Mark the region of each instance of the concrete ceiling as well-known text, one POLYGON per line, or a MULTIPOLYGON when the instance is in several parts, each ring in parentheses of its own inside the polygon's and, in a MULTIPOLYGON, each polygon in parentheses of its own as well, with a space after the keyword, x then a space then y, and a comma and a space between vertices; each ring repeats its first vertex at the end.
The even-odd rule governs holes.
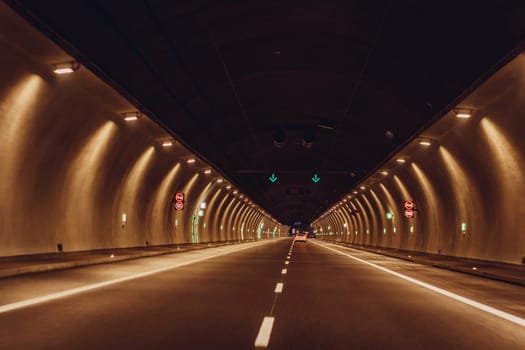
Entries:
POLYGON ((521 1, 268 1, 181 1, 159 0, 129 1, 10 1, 9 4, 74 56, 174 134, 184 143, 216 167, 245 193, 283 223, 313 220, 356 183, 380 165, 421 130, 439 118, 494 71, 512 57, 525 38, 525 2, 521 1), (267 179, 274 172, 279 179, 273 184, 267 179), (317 184, 310 179, 316 172, 321 179, 317 184))

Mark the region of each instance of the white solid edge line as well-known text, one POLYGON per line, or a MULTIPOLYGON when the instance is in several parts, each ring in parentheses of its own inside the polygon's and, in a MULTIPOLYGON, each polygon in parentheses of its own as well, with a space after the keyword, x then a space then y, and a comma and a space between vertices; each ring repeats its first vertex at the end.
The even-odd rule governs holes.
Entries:
POLYGON ((274 317, 271 317, 267 316, 266 318, 265 316, 261 325, 257 336, 254 343, 255 347, 260 347, 264 348, 268 347, 269 342, 274 322, 274 317))
POLYGON ((106 281, 67 290, 29 299, 0 306, 0 314, 22 308, 42 303, 77 294, 99 288, 123 282, 148 276, 184 266, 210 259, 224 255, 245 250, 264 243, 270 242, 272 241, 261 241, 256 244, 243 247, 235 246, 227 247, 230 248, 238 248, 233 250, 223 251, 217 254, 212 255, 185 262, 183 262, 165 267, 152 270, 128 276, 106 281))
POLYGON ((375 268, 407 281, 445 296, 468 305, 485 312, 514 323, 523 327, 525 327, 525 319, 475 301, 432 285, 393 271, 375 264, 345 253, 320 243, 315 243, 326 249, 328 249, 375 268))
POLYGON ((279 282, 278 284, 277 282, 274 292, 277 293, 282 293, 284 285, 283 283, 279 282))
POLYGON ((284 274, 286 274, 287 273, 287 269, 282 269, 281 273, 284 274))

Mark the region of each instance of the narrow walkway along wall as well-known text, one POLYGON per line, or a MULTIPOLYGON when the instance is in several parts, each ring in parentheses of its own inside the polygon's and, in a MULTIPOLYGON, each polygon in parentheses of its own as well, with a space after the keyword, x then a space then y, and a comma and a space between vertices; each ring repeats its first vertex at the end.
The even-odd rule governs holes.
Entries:
POLYGON ((73 60, 69 56, 1 2, 0 12, 0 141, 0 256, 49 252, 57 251, 58 244, 66 251, 165 244, 258 238, 257 229, 261 224, 270 229, 263 238, 273 237, 273 232, 286 234, 287 229, 274 221, 247 198, 236 191, 234 186, 177 142, 169 148, 161 144, 173 137, 146 116, 134 121, 124 121, 124 113, 136 111, 134 106, 82 66, 72 74, 56 75, 52 72, 53 64, 73 60), (177 191, 185 193, 185 209, 174 210, 174 195, 177 191), (231 222, 229 217, 237 217, 240 212, 257 220, 231 222))
POLYGON ((519 264, 525 262, 525 136, 525 55, 521 53, 486 81, 446 115, 409 144, 375 173, 349 193, 336 205, 314 223, 320 234, 336 240, 379 247, 388 247, 465 257, 492 260, 519 264), (403 204, 405 200, 413 200, 417 208, 414 218, 404 218, 403 204), (462 113, 471 114, 471 118, 458 118, 462 113))

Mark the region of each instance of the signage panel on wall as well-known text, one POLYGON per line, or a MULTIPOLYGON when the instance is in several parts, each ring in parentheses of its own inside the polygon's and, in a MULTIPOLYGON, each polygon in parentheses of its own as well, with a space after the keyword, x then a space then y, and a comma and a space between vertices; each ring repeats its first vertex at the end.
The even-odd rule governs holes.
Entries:
POLYGON ((174 204, 174 208, 177 210, 183 210, 184 208, 184 203, 185 197, 184 193, 180 192, 177 192, 174 197, 175 201, 174 204))

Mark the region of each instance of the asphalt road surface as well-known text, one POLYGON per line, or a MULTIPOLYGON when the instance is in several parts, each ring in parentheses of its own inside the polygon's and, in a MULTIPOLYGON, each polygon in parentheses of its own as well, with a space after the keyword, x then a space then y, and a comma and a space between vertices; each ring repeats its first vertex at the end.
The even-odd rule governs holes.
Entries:
POLYGON ((326 244, 312 240, 292 246, 289 238, 171 255, 0 280, 0 349, 90 349, 254 349, 256 345, 273 349, 525 349, 525 288, 326 244))

